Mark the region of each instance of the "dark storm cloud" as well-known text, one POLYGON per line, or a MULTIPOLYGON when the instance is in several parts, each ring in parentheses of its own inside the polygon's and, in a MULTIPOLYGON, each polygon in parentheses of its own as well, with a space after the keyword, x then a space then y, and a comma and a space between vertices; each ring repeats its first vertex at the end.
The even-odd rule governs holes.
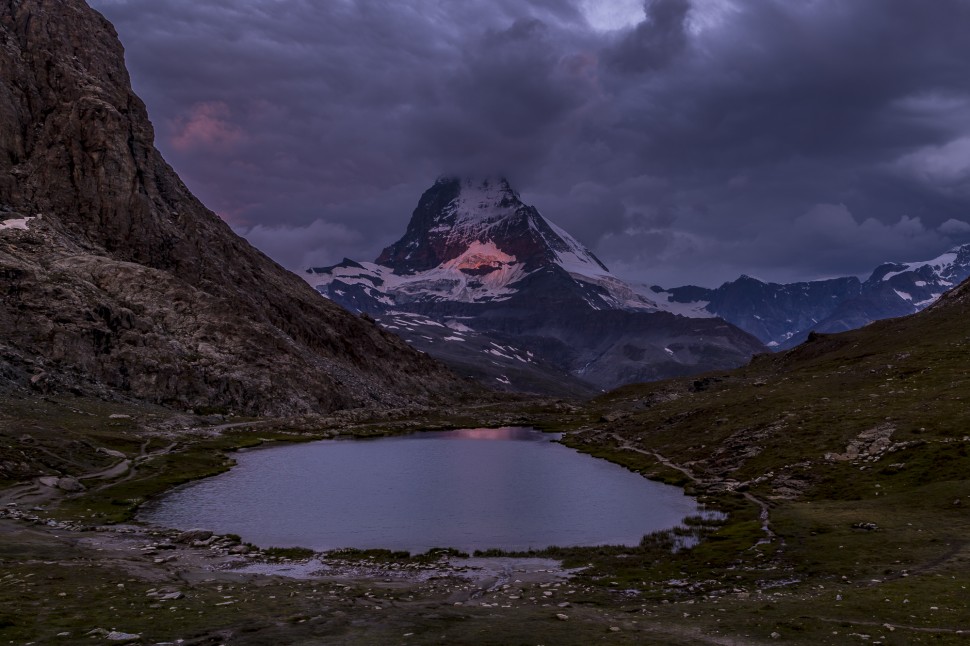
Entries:
POLYGON ((627 0, 469 0, 465 2, 361 0, 91 0, 119 28, 136 89, 145 99, 158 131, 158 145, 199 196, 256 244, 290 267, 334 262, 345 256, 368 260, 402 233, 419 194, 441 173, 508 173, 530 202, 593 248, 608 265, 626 276, 669 285, 694 281, 713 285, 743 272, 783 280, 863 271, 884 260, 930 258, 949 245, 970 240, 970 157, 970 0, 813 0, 651 0, 639 7, 627 0))
POLYGON ((665 66, 675 55, 686 47, 688 41, 687 32, 690 4, 688 0, 656 0, 645 5, 646 19, 624 35, 614 47, 606 50, 607 61, 622 71, 637 73, 656 70, 665 66))

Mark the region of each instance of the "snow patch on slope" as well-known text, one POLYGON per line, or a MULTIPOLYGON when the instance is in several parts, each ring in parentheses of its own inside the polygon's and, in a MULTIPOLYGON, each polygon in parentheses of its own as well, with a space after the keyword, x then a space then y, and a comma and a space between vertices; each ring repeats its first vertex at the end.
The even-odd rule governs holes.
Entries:
POLYGON ((0 221, 0 231, 7 230, 28 230, 28 222, 37 218, 34 217, 25 217, 25 218, 5 220, 0 221))
POLYGON ((509 286, 525 276, 522 266, 515 258, 501 252, 491 243, 474 243, 465 253, 431 270, 408 275, 397 275, 390 268, 372 263, 361 263, 357 266, 338 265, 328 271, 319 273, 312 271, 305 275, 309 283, 319 291, 324 292, 335 282, 361 287, 366 294, 387 305, 393 306, 399 297, 465 302, 499 301, 508 299, 516 291, 509 286), (480 270, 488 273, 476 274, 480 270))

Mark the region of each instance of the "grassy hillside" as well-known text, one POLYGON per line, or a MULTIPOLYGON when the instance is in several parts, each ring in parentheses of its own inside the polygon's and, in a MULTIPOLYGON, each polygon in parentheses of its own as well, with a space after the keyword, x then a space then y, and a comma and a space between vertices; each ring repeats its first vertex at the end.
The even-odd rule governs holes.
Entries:
MULTIPOLYGON (((81 399, 4 398, 0 411, 0 459, 8 485, 30 472, 89 475, 87 492, 46 499, 39 517, 83 525, 130 518, 131 506, 178 482, 226 468, 224 450, 275 439, 292 441, 336 434, 369 435, 458 426, 531 424, 565 432, 564 442, 649 476, 685 487, 718 513, 692 518, 676 531, 646 537, 638 547, 552 548, 542 554, 584 569, 571 577, 566 607, 545 600, 546 584, 511 582, 511 588, 477 588, 477 584, 387 583, 382 569, 373 579, 340 579, 351 587, 316 600, 316 583, 257 579, 241 584, 233 606, 219 605, 225 581, 197 574, 190 563, 148 560, 133 571, 129 556, 99 551, 104 532, 70 534, 78 553, 47 545, 67 537, 1 521, 0 562, 17 576, 0 591, 0 637, 21 641, 116 624, 155 640, 193 637, 187 644, 232 637, 232 643, 393 643, 453 643, 460 644, 599 643, 726 644, 965 643, 970 630, 967 588, 970 583, 970 423, 967 407, 970 290, 964 285, 931 309, 913 317, 880 322, 854 332, 817 338, 787 353, 757 357, 747 368, 695 378, 626 387, 582 405, 509 399, 487 406, 282 421, 190 418, 147 407, 120 407, 81 399), (186 593, 170 621, 160 621, 151 595, 159 580, 186 593), (60 623, 43 626, 24 620, 25 602, 41 607, 57 594, 60 623), (131 463, 124 475, 108 477, 120 453, 131 463), (111 620, 92 602, 111 591, 111 620), (76 579, 78 563, 96 563, 98 572, 76 579), (372 613, 373 599, 384 599, 382 613, 372 613), (271 584, 275 599, 256 592, 271 584)), ((387 572, 417 565, 403 556, 387 572)), ((14 501, 23 487, 0 490, 14 501)))
MULTIPOLYGON (((970 290, 965 284, 922 315, 883 321, 846 334, 815 336, 807 343, 785 354, 759 356, 745 369, 688 380, 625 387, 591 403, 583 429, 569 437, 573 444, 660 478, 680 480, 719 506, 731 500, 736 508, 727 524, 695 549, 655 563, 691 582, 675 590, 693 589, 709 607, 711 593, 731 601, 733 622, 739 632, 756 623, 762 627, 748 637, 778 635, 844 643, 833 632, 883 633, 884 643, 965 638, 956 632, 970 630, 966 588, 970 580, 970 445, 970 328, 970 290), (755 519, 764 507, 768 528, 761 529, 755 519), (771 603, 749 603, 752 591, 771 603), (675 472, 664 461, 683 468, 675 472)), ((603 570, 621 566, 606 559, 603 570)))

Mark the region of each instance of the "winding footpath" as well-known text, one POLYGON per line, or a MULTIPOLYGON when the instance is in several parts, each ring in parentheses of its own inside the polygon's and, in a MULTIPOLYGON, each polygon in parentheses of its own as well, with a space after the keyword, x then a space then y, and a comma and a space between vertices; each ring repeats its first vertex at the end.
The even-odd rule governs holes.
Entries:
MULTIPOLYGON (((635 446, 617 433, 610 433, 609 436, 617 442, 618 448, 638 453, 652 457, 660 463, 685 475, 695 485, 704 485, 706 482, 684 466, 676 464, 658 452, 645 450, 635 446)), ((767 501, 761 499, 748 492, 740 492, 745 499, 760 507, 759 517, 762 523, 762 529, 766 536, 758 542, 758 545, 769 544, 777 541, 783 547, 784 541, 773 530, 770 525, 770 518, 769 514, 770 506, 767 501)))

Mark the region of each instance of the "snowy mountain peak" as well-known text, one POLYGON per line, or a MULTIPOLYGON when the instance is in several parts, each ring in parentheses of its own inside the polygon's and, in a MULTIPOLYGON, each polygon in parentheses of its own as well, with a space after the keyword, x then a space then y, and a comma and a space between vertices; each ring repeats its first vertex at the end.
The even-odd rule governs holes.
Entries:
POLYGON ((952 249, 931 260, 923 261, 896 263, 886 263, 875 270, 869 280, 875 280, 888 281, 897 276, 911 272, 919 273, 943 281, 950 286, 954 285, 962 280, 967 268, 970 268, 970 244, 965 244, 952 249))
POLYGON ((441 177, 421 197, 402 238, 385 249, 374 263, 346 260, 334 266, 308 269, 305 278, 323 295, 353 311, 369 313, 380 324, 421 349, 458 367, 464 374, 485 375, 487 383, 552 392, 574 387, 597 389, 626 383, 738 365, 765 348, 754 338, 704 312, 697 314, 710 320, 684 319, 672 314, 700 307, 658 302, 654 291, 619 280, 578 240, 525 203, 505 179, 441 177))
POLYGON ((405 234, 399 241, 384 250, 375 263, 392 269, 395 274, 408 275, 442 268, 455 267, 466 273, 471 270, 489 274, 489 268, 518 264, 527 273, 546 266, 559 265, 568 272, 594 276, 607 275, 609 271, 593 254, 574 238, 548 221, 533 207, 523 203, 518 194, 504 178, 466 178, 442 177, 422 196, 412 216, 405 234), (461 257, 467 266, 469 254, 476 257, 477 265, 458 268, 453 261, 461 257))
POLYGON ((648 294, 615 278, 597 257, 569 233, 544 218, 535 207, 523 203, 519 195, 504 178, 469 178, 441 177, 421 197, 402 239, 385 249, 374 263, 345 262, 334 267, 309 269, 307 278, 319 290, 333 295, 355 308, 366 309, 368 302, 380 306, 403 300, 475 303, 506 300, 519 292, 524 280, 536 281, 540 273, 556 273, 557 280, 575 290, 585 304, 594 309, 655 310, 662 309, 648 294))

